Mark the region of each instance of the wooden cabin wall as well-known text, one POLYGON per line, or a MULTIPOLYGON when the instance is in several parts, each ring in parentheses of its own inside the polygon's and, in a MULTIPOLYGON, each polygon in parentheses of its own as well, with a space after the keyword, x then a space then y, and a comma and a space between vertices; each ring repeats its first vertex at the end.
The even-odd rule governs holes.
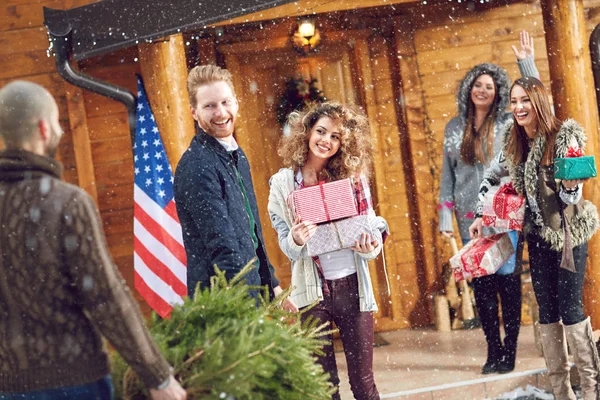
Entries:
POLYGON ((0 87, 15 79, 23 79, 37 83, 45 87, 55 96, 59 110, 62 125, 65 130, 65 137, 61 143, 58 156, 65 166, 64 174, 65 180, 77 184, 77 174, 75 166, 75 159, 68 121, 67 91, 69 87, 58 74, 55 67, 53 58, 46 55, 49 44, 46 30, 43 25, 42 4, 51 7, 62 6, 63 1, 45 1, 47 2, 20 0, 5 0, 0 6, 0 87))
MULTIPOLYGON (((57 101, 61 125, 65 132, 58 151, 58 157, 65 167, 63 176, 66 181, 84 187, 97 201, 111 253, 129 287, 133 288, 133 205, 132 201, 133 187, 133 164, 126 110, 122 104, 66 83, 56 71, 54 56, 48 56, 49 41, 43 21, 43 6, 60 9, 66 9, 91 3, 95 0, 4 0, 0 5, 0 87, 13 80, 20 79, 37 83, 47 88, 57 101)), ((137 51, 129 49, 100 58, 90 59, 80 65, 80 71, 136 91, 135 73, 139 72, 139 65, 135 61, 137 51)), ((150 309, 134 289, 133 292, 146 315, 150 309)))

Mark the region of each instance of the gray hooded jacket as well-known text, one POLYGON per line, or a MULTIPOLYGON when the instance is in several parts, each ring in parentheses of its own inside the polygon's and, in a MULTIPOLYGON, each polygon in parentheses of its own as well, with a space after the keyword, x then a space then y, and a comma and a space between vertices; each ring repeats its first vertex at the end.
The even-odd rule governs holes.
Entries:
MULTIPOLYGON (((497 115, 494 128, 494 156, 499 152, 502 146, 502 133, 505 125, 512 123, 512 114, 506 110, 509 103, 511 82, 505 71, 495 64, 485 63, 476 66, 466 74, 461 83, 457 95, 458 115, 449 121, 446 126, 444 135, 442 175, 440 183, 439 209, 439 230, 453 232, 452 214, 456 212, 460 237, 465 239, 469 238, 468 229, 475 217, 479 188, 486 166, 478 161, 475 165, 466 164, 462 159, 460 152, 467 118, 467 102, 472 86, 477 78, 483 74, 490 74, 495 81, 500 100, 497 105, 497 115)), ((539 76, 532 56, 517 62, 522 76, 539 76)))

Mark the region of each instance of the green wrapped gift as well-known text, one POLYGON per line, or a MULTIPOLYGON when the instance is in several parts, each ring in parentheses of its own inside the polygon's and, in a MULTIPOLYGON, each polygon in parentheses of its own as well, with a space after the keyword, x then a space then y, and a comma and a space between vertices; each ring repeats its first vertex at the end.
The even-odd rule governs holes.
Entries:
POLYGON ((554 175, 555 179, 566 180, 584 179, 589 178, 596 177, 597 175, 594 156, 582 156, 578 157, 574 157, 556 158, 554 161, 554 175))

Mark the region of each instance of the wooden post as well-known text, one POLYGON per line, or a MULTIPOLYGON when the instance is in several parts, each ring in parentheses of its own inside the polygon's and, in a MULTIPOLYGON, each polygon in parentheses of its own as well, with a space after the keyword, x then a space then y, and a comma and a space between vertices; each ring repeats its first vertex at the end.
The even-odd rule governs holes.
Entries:
MULTIPOLYGON (((586 21, 584 15, 583 0, 541 0, 543 18, 550 71, 552 93, 556 115, 561 121, 572 117, 581 124, 588 136, 586 154, 593 155, 598 147, 598 111, 595 101, 594 83, 588 44, 589 38, 586 32, 586 21)), ((596 234, 589 242, 587 270, 584 292, 584 302, 586 311, 592 318, 593 327, 600 327, 600 258, 597 254, 600 249, 600 234, 596 234)), ((600 180, 591 178, 584 186, 584 198, 599 205, 600 180)))
POLYGON ((141 70, 145 87, 169 160, 171 166, 174 172, 183 152, 187 149, 194 134, 194 123, 190 110, 190 105, 186 86, 187 76, 187 70, 183 34, 176 34, 161 41, 139 45, 139 55, 141 70))
POLYGON ((87 124, 86 112, 84 102, 83 90, 64 81, 64 86, 67 102, 69 122, 73 143, 73 150, 75 157, 75 161, 79 186, 92 196, 97 203, 98 199, 94 167, 92 156, 91 146, 87 124))

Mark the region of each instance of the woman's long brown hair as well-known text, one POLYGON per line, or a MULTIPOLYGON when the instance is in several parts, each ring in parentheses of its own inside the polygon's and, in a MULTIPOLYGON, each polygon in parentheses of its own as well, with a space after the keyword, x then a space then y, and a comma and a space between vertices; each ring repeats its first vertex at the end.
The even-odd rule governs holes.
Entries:
MULTIPOLYGON (((560 125, 560 121, 553 115, 549 100, 548 93, 545 87, 541 81, 533 77, 524 77, 516 80, 511 87, 511 98, 513 88, 518 85, 523 88, 530 100, 532 108, 536 115, 537 123, 536 137, 542 134, 546 139, 546 144, 541 162, 541 164, 547 166, 553 163, 555 155, 555 146, 556 138, 560 125)), ((507 159, 515 165, 526 161, 528 151, 528 143, 529 139, 524 128, 518 125, 513 113, 513 126, 507 143, 506 152, 507 159)))
POLYGON ((475 111, 475 106, 471 97, 471 92, 479 76, 473 81, 473 85, 469 89, 467 100, 467 117, 465 130, 461 147, 461 157, 466 164, 473 165, 478 161, 485 165, 488 165, 488 160, 493 157, 494 133, 494 127, 496 116, 496 110, 499 97, 497 85, 493 79, 495 92, 494 100, 479 130, 476 130, 474 125, 475 111))

